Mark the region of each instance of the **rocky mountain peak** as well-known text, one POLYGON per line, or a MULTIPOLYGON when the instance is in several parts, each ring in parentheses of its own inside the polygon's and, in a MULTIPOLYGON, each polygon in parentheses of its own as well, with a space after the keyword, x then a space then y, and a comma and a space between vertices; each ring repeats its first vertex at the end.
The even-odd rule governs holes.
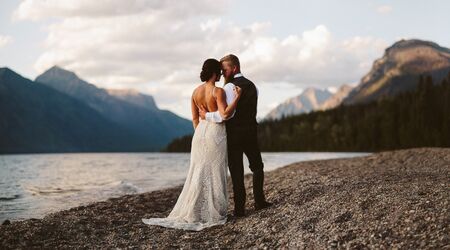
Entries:
POLYGON ((307 87, 300 95, 290 98, 276 107, 276 108, 269 112, 265 119, 280 119, 280 118, 309 112, 317 109, 332 95, 331 91, 319 89, 311 87, 307 87))
POLYGON ((55 65, 47 70, 39 76, 38 77, 63 79, 66 80, 70 80, 79 79, 79 78, 75 73, 68 70, 64 69, 57 65, 55 65))
POLYGON ((416 39, 403 39, 396 42, 385 50, 388 53, 392 53, 398 51, 396 50, 405 49, 409 49, 423 46, 435 48, 434 49, 450 52, 450 50, 446 48, 444 48, 440 46, 436 43, 429 41, 422 40, 416 39))
POLYGON ((401 40, 386 49, 384 55, 375 61, 371 69, 361 80, 359 84, 348 96, 344 101, 344 104, 352 104, 372 101, 382 96, 398 94, 397 93, 415 88, 418 82, 419 75, 424 74, 430 74, 438 82, 445 76, 450 68, 450 49, 442 47, 433 42, 414 39, 408 40, 401 40))
POLYGON ((108 89, 106 90, 108 94, 117 98, 128 102, 141 107, 153 109, 158 109, 158 108, 154 99, 151 95, 143 94, 133 89, 108 89))

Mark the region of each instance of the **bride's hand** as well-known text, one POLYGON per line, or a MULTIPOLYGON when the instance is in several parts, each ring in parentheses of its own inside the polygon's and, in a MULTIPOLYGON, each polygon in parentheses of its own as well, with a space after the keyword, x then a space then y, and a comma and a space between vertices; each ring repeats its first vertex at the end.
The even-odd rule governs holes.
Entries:
POLYGON ((238 97, 239 98, 240 97, 242 93, 242 89, 240 87, 236 86, 235 86, 233 90, 237 98, 238 97))

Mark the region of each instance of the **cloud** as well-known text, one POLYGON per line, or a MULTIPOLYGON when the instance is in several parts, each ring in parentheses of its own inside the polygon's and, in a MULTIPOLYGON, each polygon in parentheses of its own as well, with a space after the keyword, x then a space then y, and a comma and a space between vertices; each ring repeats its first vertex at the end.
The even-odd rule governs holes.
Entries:
POLYGON ((344 40, 338 40, 334 38, 325 25, 319 25, 311 30, 305 31, 300 35, 291 35, 281 40, 268 37, 260 37, 247 47, 242 55, 248 70, 254 77, 263 82, 271 82, 282 81, 297 84, 303 87, 314 85, 321 87, 325 87, 334 86, 342 83, 353 82, 358 79, 366 72, 370 69, 371 63, 375 58, 380 57, 384 49, 388 44, 382 40, 370 37, 355 37, 344 40))
POLYGON ((0 36, 0 48, 4 47, 13 42, 13 38, 11 36, 1 35, 0 36))
POLYGON ((320 24, 308 30, 295 32, 287 37, 276 37, 270 34, 273 28, 271 22, 255 22, 245 26, 240 26, 222 18, 229 5, 229 0, 176 1, 172 0, 148 1, 141 0, 127 1, 101 0, 97 1, 82 0, 78 1, 58 0, 36 1, 24 0, 13 15, 17 20, 41 20, 51 18, 57 18, 47 28, 48 35, 43 45, 44 51, 35 63, 35 69, 40 73, 56 64, 77 73, 88 81, 107 88, 133 88, 154 95, 160 107, 169 108, 188 117, 190 110, 187 106, 192 91, 199 82, 199 73, 204 60, 211 57, 219 58, 226 54, 232 53, 240 56, 243 73, 258 84, 271 85, 283 83, 298 89, 313 85, 324 88, 350 82, 356 82, 370 69, 372 61, 381 55, 387 44, 382 40, 371 37, 351 37, 347 39, 336 39, 326 26, 320 24))
POLYGON ((191 16, 220 12, 221 8, 218 8, 225 5, 226 0, 207 0, 187 1, 165 0, 129 0, 125 1, 113 0, 98 0, 94 1, 88 0, 47 0, 43 1, 29 0, 24 0, 13 13, 13 19, 20 20, 40 20, 52 17, 63 18, 79 17, 86 18, 115 17, 125 15, 136 15, 140 14, 153 15, 162 15, 177 16, 183 18, 191 16))
POLYGON ((378 6, 376 10, 378 13, 383 14, 387 14, 391 12, 392 12, 393 8, 392 6, 388 5, 380 5, 382 6, 378 6))

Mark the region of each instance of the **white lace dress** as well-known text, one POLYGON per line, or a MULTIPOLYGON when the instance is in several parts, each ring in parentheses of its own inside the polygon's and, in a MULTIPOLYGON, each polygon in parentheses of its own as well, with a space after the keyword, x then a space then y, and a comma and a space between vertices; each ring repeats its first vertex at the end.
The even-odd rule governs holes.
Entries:
POLYGON ((227 181, 228 162, 227 151, 227 142, 225 124, 208 122, 201 119, 194 133, 192 141, 190 165, 185 183, 181 193, 171 213, 165 218, 158 218, 142 219, 143 222, 150 225, 157 225, 165 227, 199 231, 205 228, 226 223, 227 217, 228 202, 227 181))

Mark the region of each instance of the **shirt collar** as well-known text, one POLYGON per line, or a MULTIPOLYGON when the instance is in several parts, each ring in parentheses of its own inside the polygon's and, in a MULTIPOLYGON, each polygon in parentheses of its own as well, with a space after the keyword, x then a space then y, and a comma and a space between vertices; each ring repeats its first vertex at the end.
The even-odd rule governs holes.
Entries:
POLYGON ((242 73, 238 73, 234 75, 234 78, 241 77, 243 77, 243 74, 242 73))

